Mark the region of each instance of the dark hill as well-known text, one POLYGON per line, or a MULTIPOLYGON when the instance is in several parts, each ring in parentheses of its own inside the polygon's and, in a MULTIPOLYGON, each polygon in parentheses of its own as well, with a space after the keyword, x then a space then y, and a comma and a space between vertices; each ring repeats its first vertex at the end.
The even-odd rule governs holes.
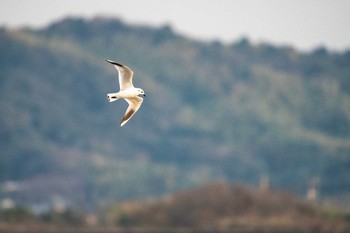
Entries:
POLYGON ((157 28, 128 25, 117 19, 99 18, 88 20, 68 18, 38 30, 1 28, 0 33, 0 143, 2 151, 0 157, 0 182, 17 181, 19 193, 14 196, 21 201, 45 200, 45 198, 35 198, 37 180, 44 179, 57 189, 46 188, 39 195, 46 195, 48 200, 55 195, 61 195, 68 203, 96 203, 158 195, 215 180, 228 180, 257 184, 262 176, 268 176, 272 185, 280 188, 294 189, 303 195, 311 180, 316 180, 322 196, 350 192, 350 100, 349 95, 350 51, 335 53, 322 48, 309 53, 301 53, 290 47, 278 47, 268 44, 255 45, 244 39, 228 45, 217 42, 200 42, 178 35, 168 26, 157 28), (147 97, 140 110, 125 127, 119 128, 118 123, 127 106, 124 100, 111 104, 106 101, 106 93, 115 91, 118 87, 115 69, 105 61, 106 57, 131 66, 135 73, 134 85, 146 90, 147 97), (68 179, 75 182, 54 182, 68 179))

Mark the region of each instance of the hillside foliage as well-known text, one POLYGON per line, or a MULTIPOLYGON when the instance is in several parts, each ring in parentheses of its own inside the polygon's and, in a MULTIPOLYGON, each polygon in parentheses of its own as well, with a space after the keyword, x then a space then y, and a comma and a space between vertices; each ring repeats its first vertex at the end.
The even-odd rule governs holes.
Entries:
POLYGON ((71 204, 94 206, 101 203, 156 196, 204 183, 220 180, 238 181, 254 185, 258 184, 261 177, 269 177, 272 186, 285 189, 293 189, 303 195, 312 180, 316 180, 322 196, 350 193, 350 51, 332 52, 323 47, 310 52, 300 52, 290 47, 279 47, 269 44, 252 44, 247 37, 227 45, 219 41, 205 42, 197 41, 178 34, 168 25, 157 28, 140 25, 129 25, 117 19, 99 18, 88 20, 77 18, 68 18, 39 29, 0 29, 0 109, 1 113, 0 130, 0 182, 16 181, 19 190, 15 197, 20 201, 28 201, 28 197, 22 197, 29 193, 32 203, 54 195, 61 195, 71 204), (118 88, 116 69, 104 60, 111 59, 126 64, 134 70, 134 85, 145 90, 147 97, 139 111, 122 129, 118 124, 127 106, 126 101, 120 100, 112 104, 106 101, 106 93, 115 92, 118 88))

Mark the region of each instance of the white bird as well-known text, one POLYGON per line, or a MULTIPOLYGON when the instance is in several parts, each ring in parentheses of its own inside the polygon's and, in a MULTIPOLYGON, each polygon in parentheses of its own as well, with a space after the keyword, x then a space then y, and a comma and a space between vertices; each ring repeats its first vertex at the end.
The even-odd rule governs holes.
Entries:
POLYGON ((137 95, 143 95, 145 98, 146 96, 144 92, 141 88, 134 88, 132 81, 133 75, 133 71, 128 67, 119 63, 109 60, 105 60, 112 64, 118 71, 120 91, 116 93, 111 93, 107 94, 107 98, 109 102, 115 101, 121 98, 125 99, 129 105, 120 123, 120 127, 127 123, 140 107, 144 99, 137 95))

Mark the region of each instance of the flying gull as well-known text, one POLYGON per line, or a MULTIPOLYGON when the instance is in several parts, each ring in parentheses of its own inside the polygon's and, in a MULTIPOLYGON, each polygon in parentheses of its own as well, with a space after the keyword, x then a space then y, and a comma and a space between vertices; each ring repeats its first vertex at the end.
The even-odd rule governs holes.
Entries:
POLYGON ((134 88, 132 81, 133 75, 133 71, 128 67, 119 63, 109 60, 105 60, 112 64, 118 71, 120 91, 116 93, 111 93, 107 94, 107 98, 109 102, 115 101, 123 97, 129 105, 120 123, 120 127, 127 123, 140 107, 144 99, 138 96, 141 95, 146 96, 143 90, 139 88, 134 88))

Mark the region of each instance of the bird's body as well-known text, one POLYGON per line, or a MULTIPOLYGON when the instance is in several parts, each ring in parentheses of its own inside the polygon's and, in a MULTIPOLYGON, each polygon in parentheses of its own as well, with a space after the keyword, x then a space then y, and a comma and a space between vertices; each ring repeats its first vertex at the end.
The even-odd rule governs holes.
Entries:
POLYGON ((116 93, 111 93, 107 94, 107 98, 109 102, 115 101, 121 98, 125 99, 129 105, 120 123, 121 128, 136 112, 140 107, 144 99, 138 96, 141 95, 146 96, 143 90, 139 88, 134 88, 132 81, 133 75, 133 71, 128 67, 119 63, 109 60, 106 61, 110 63, 118 70, 120 91, 116 93))

